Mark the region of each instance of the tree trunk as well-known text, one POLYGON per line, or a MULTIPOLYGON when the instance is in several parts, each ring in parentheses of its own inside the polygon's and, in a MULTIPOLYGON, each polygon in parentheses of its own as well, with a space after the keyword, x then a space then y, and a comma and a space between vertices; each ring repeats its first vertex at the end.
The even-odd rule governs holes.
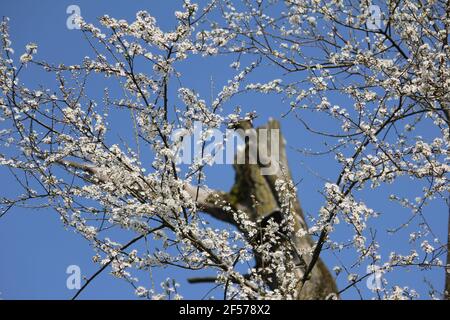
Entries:
MULTIPOLYGON (((285 140, 279 132, 278 150, 280 167, 273 175, 262 175, 260 170, 264 167, 258 160, 258 164, 249 164, 246 160, 245 164, 235 164, 235 183, 227 197, 233 206, 240 208, 244 207, 254 222, 261 221, 278 212, 281 205, 278 192, 275 191, 275 180, 280 179, 290 181, 292 179, 287 160, 285 145, 285 140)), ((331 294, 337 294, 338 291, 333 277, 323 262, 319 259, 309 276, 309 279, 303 284, 302 280, 304 272, 301 268, 296 268, 296 273, 298 277, 297 299, 325 299, 331 294)), ((300 229, 307 230, 307 225, 298 198, 293 201, 295 225, 295 235, 300 229)), ((310 236, 308 235, 302 237, 294 236, 292 241, 295 245, 297 252, 301 252, 313 248, 314 243, 310 236)), ((265 125, 253 130, 258 137, 261 129, 271 129, 280 130, 280 125, 278 121, 271 120, 265 125)), ((246 130, 251 130, 251 125, 248 121, 239 123, 238 128, 246 130)), ((266 147, 270 150, 273 142, 271 141, 270 130, 268 130, 268 142, 267 146, 258 143, 260 149, 266 147)), ((304 266, 309 265, 311 258, 302 257, 304 266)), ((247 142, 245 150, 240 152, 248 151, 249 147, 247 142)), ((276 281, 273 281, 273 287, 276 288, 276 281)), ((266 153, 262 153, 270 156, 270 152, 266 153)), ((260 262, 257 257, 257 263, 262 263, 260 262)))

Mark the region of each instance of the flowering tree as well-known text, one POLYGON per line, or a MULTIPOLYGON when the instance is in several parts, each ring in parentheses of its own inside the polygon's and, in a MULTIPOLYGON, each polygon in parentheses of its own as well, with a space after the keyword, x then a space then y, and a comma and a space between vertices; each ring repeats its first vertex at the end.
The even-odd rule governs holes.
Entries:
MULTIPOLYGON (((433 297, 448 296, 450 282, 448 268, 448 239, 438 239, 427 222, 426 207, 433 201, 446 201, 448 196, 449 110, 450 75, 449 62, 450 3, 445 1, 354 1, 350 0, 214 1, 200 5, 184 0, 182 11, 176 12, 177 26, 173 31, 163 32, 148 12, 138 12, 132 23, 105 16, 100 19, 101 29, 80 20, 81 28, 96 57, 87 57, 78 65, 52 64, 36 59, 37 45, 30 43, 17 61, 9 39, 7 19, 1 25, 2 55, 0 61, 2 140, 1 164, 10 168, 25 192, 16 199, 2 198, 3 214, 15 206, 49 206, 58 212, 63 223, 83 236, 95 249, 94 261, 100 264, 100 270, 84 284, 79 293, 101 272, 110 267, 112 274, 131 283, 139 296, 151 298, 180 298, 175 280, 165 281, 162 291, 144 287, 133 274, 131 269, 148 270, 170 266, 194 270, 214 270, 218 276, 211 280, 223 287, 225 299, 323 299, 336 298, 365 279, 404 267, 423 269, 438 268, 446 270, 446 293, 432 293, 433 297), (322 137, 327 150, 313 153, 333 155, 338 167, 337 178, 327 177, 323 187, 324 205, 310 219, 302 212, 287 161, 286 144, 282 136, 267 136, 266 130, 280 130, 279 122, 271 120, 264 126, 253 129, 252 120, 259 112, 243 114, 229 107, 235 97, 253 92, 281 95, 291 110, 282 117, 291 117, 309 131, 322 137), (421 229, 413 229, 408 236, 412 247, 418 242, 420 250, 411 249, 409 253, 392 252, 388 260, 381 260, 376 232, 367 226, 381 214, 366 205, 363 198, 365 188, 377 189, 401 181, 405 177, 412 179, 422 192, 411 202, 399 192, 389 197, 411 211, 411 218, 391 233, 407 230, 414 220, 420 220, 421 229), (183 82, 178 67, 195 54, 203 58, 232 56, 235 75, 209 104, 183 82), (224 147, 221 143, 210 144, 211 132, 224 127, 238 130, 246 142, 237 152, 235 164, 235 184, 229 192, 209 189, 203 168, 215 160, 215 152, 224 147), (332 275, 319 257, 327 249, 337 256, 344 250, 354 250, 357 265, 370 264, 369 272, 362 274, 351 273, 346 260, 333 271, 348 273, 348 286, 338 289, 332 275), (114 141, 107 118, 110 112, 131 113, 133 121, 130 141, 114 141), (206 129, 196 142, 201 151, 185 169, 179 165, 179 152, 187 137, 195 131, 195 123, 200 123, 206 129), (41 68, 55 76, 57 87, 30 88, 21 82, 20 75, 32 67, 41 68), (89 97, 89 79, 100 76, 113 91, 106 89, 101 104, 89 97), (333 241, 333 233, 339 223, 351 227, 351 241, 333 241), (258 70, 269 70, 278 76, 263 83, 249 80, 258 70), (115 240, 110 230, 118 227, 132 237, 127 243, 115 240), (211 217, 225 222, 233 228, 211 228, 211 217), (265 174, 269 162, 261 154, 277 160, 276 170, 265 174), (324 128, 316 127, 309 114, 320 116, 324 128), (135 245, 145 241, 146 250, 137 250, 135 245), (248 265, 249 269, 242 272, 241 263, 248 265), (426 127, 426 136, 416 133, 426 127)), ((414 289, 389 284, 386 280, 372 288, 378 298, 404 299, 416 297, 414 289)), ((448 218, 442 211, 442 222, 448 218)), ((190 279, 195 282, 209 279, 190 279)))

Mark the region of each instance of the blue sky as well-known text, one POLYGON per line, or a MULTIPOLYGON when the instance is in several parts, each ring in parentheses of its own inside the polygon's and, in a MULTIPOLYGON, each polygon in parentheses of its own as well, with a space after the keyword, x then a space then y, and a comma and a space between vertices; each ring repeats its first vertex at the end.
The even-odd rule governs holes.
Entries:
MULTIPOLYGON (((99 268, 91 260, 93 252, 88 243, 71 230, 65 230, 56 213, 51 210, 14 209, 0 220, 0 298, 9 299, 68 299, 76 292, 66 289, 66 268, 70 265, 79 265, 84 276, 88 277, 99 268)), ((66 26, 67 15, 66 8, 73 3, 81 8, 81 14, 86 21, 93 22, 103 14, 131 21, 138 10, 146 10, 155 16, 164 30, 174 25, 173 11, 180 8, 178 1, 72 1, 19 1, 11 2, 1 1, 0 6, 0 16, 10 16, 10 32, 17 59, 23 51, 27 43, 34 42, 39 46, 37 58, 56 63, 79 63, 83 57, 92 54, 79 30, 69 30, 66 26)), ((323 145, 322 138, 309 134, 296 120, 285 118, 280 121, 289 147, 288 154, 295 183, 300 181, 298 188, 304 211, 313 215, 322 204, 322 197, 319 192, 324 182, 316 177, 316 172, 334 181, 338 173, 338 168, 331 157, 305 157, 294 150, 298 147, 312 147, 319 151, 323 145)), ((210 58, 206 60, 197 57, 178 68, 184 75, 184 84, 196 90, 208 101, 213 81, 215 90, 222 87, 230 74, 227 58, 210 58)), ((413 197, 418 188, 405 179, 394 185, 361 193, 367 203, 383 215, 370 226, 384 229, 395 226, 407 220, 409 214, 397 205, 387 201, 388 195, 399 190, 413 197)), ((136 298, 130 285, 113 277, 105 272, 93 282, 79 298, 86 299, 123 299, 136 298)), ((276 96, 250 95, 237 100, 245 110, 256 110, 259 115, 256 124, 265 123, 269 117, 277 117, 288 109, 288 104, 276 96)), ((395 279, 398 284, 409 285, 420 293, 422 298, 426 298, 428 288, 424 283, 425 276, 439 291, 443 286, 444 276, 441 270, 425 272, 403 270, 388 276, 388 280, 395 279)), ((168 276, 177 278, 181 284, 181 292, 185 298, 202 298, 211 286, 207 285, 189 285, 182 279, 192 275, 184 272, 168 269, 159 271, 154 277, 161 280, 168 276)), ((208 169, 208 186, 227 190, 232 186, 234 174, 230 166, 221 165, 208 169)), ((446 209, 442 203, 433 203, 427 210, 429 221, 437 235, 445 241, 447 221, 446 209)), ((399 241, 398 235, 388 236, 384 232, 381 236, 383 260, 387 259, 393 248, 407 255, 410 247, 399 241)), ((0 168, 0 195, 13 195, 19 192, 14 180, 5 168, 0 168)), ((30 69, 22 80, 32 87, 40 83, 53 85, 51 77, 30 69)), ((126 120, 112 117, 111 121, 118 131, 130 129, 126 120)), ((337 240, 347 240, 349 234, 344 227, 339 227, 335 236, 337 240)), ((330 268, 338 262, 333 256, 325 251, 324 260, 330 268)), ((91 87, 93 96, 101 97, 103 87, 91 87)), ((359 297, 356 291, 350 289, 343 297, 354 299, 359 297)), ((345 277, 338 278, 338 287, 343 288, 346 284, 345 277)), ((345 252, 339 257, 344 260, 352 257, 351 252, 345 252)), ((370 297, 369 293, 363 284, 360 289, 370 297)), ((269 77, 276 74, 259 75, 269 77)), ((322 120, 310 118, 318 123, 322 120)), ((358 271, 365 270, 365 264, 358 271)), ((219 290, 215 296, 221 297, 219 290)))

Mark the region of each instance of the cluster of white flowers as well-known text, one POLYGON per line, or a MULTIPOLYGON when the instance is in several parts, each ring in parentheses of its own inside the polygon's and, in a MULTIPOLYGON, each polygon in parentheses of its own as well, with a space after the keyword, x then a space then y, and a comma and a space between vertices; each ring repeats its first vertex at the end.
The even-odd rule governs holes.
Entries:
MULTIPOLYGON (((217 282, 227 288, 228 298, 296 298, 299 283, 310 279, 303 272, 313 268, 319 254, 326 248, 337 254, 352 247, 358 261, 350 268, 336 267, 336 275, 345 270, 350 284, 356 286, 364 276, 354 270, 365 262, 382 265, 377 272, 389 272, 398 266, 416 266, 423 269, 444 267, 440 255, 446 241, 435 235, 424 216, 428 205, 434 201, 445 201, 449 193, 450 107, 450 83, 448 33, 444 29, 448 19, 437 14, 445 11, 440 2, 426 1, 427 5, 418 6, 412 1, 376 1, 388 14, 389 29, 370 29, 368 25, 370 18, 369 1, 315 0, 270 1, 264 5, 259 1, 210 3, 203 8, 189 0, 185 0, 181 10, 174 13, 175 28, 167 32, 159 27, 156 18, 146 11, 139 11, 132 22, 105 16, 100 19, 101 28, 81 20, 82 32, 93 38, 94 58, 87 57, 78 65, 31 63, 37 51, 37 44, 27 44, 25 53, 15 59, 9 36, 7 18, 0 23, 0 121, 7 126, 0 131, 0 145, 10 151, 0 153, 0 165, 25 172, 24 194, 15 200, 0 200, 5 207, 46 199, 59 213, 62 221, 91 242, 96 251, 95 262, 111 265, 113 275, 133 283, 138 296, 153 299, 181 298, 174 280, 169 279, 161 284, 161 291, 138 285, 131 269, 151 270, 157 267, 176 267, 195 270, 212 268, 218 275, 217 282), (312 225, 308 228, 304 217, 298 217, 297 189, 291 179, 278 179, 272 184, 282 219, 269 219, 264 226, 231 197, 224 200, 222 192, 213 194, 205 186, 206 176, 202 168, 212 159, 202 155, 185 170, 176 165, 175 156, 181 142, 170 139, 172 133, 182 127, 184 134, 192 134, 196 120, 207 128, 198 143, 203 146, 210 137, 211 130, 255 118, 251 112, 242 118, 239 107, 233 112, 226 111, 231 99, 245 92, 282 95, 299 127, 325 138, 326 152, 338 169, 337 179, 324 185, 324 203, 311 218, 312 225), (411 219, 396 230, 413 228, 405 241, 412 249, 408 256, 393 250, 387 261, 382 262, 377 238, 370 223, 380 215, 368 205, 366 185, 374 195, 379 187, 402 186, 405 177, 419 188, 413 197, 399 187, 389 198, 411 212, 411 219), (210 104, 184 82, 178 67, 192 55, 205 59, 223 54, 231 55, 233 73, 210 104), (103 75, 123 88, 123 97, 111 96, 107 89, 102 104, 86 96, 85 80, 73 85, 70 79, 87 79, 93 72, 103 75), (19 81, 19 74, 31 67, 40 67, 56 76, 58 92, 42 87, 34 91, 19 81), (124 112, 131 114, 132 130, 124 135, 134 137, 129 141, 112 143, 109 113, 124 112), (113 227, 135 235, 130 241, 154 241, 143 251, 136 251, 127 244, 111 241, 113 227), (238 231, 213 228, 201 212, 209 209, 212 216, 234 223, 238 231), (333 231, 343 224, 348 225, 345 241, 333 238, 333 231), (238 262, 249 264, 254 260, 261 260, 244 275, 235 268, 238 262), (248 80, 263 66, 265 80, 248 80), (299 246, 295 242, 308 237, 308 246, 299 246), (309 123, 309 112, 322 120, 309 123), (216 9, 213 21, 204 18, 216 9)), ((394 286, 378 290, 385 299, 410 299, 418 296, 412 288, 394 286)))
POLYGON ((20 57, 20 61, 25 64, 32 60, 33 58, 33 53, 34 55, 37 51, 37 45, 33 43, 29 43, 31 44, 26 45, 26 52, 20 57))
POLYGON ((249 84, 246 87, 247 91, 248 90, 258 91, 264 93, 276 92, 278 93, 283 92, 283 88, 281 86, 282 79, 275 79, 275 80, 271 80, 270 82, 263 84, 259 83, 249 84))

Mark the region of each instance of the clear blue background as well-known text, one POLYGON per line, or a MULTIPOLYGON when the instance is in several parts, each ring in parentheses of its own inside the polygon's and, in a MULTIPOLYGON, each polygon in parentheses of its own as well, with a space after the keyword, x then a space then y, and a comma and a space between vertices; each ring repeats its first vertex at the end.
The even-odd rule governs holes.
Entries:
MULTIPOLYGON (((14 209, 0 220, 0 299, 68 299, 76 292, 66 289, 67 265, 80 265, 83 276, 90 277, 99 267, 91 261, 93 252, 88 243, 72 231, 64 229, 56 213, 50 210, 38 210, 14 209)), ((86 21, 93 22, 103 14, 132 21, 137 10, 146 10, 155 16, 163 29, 168 31, 174 24, 173 12, 180 9, 180 1, 31 1, 0 1, 0 16, 10 16, 10 31, 16 59, 22 54, 27 43, 34 42, 40 46, 36 58, 55 63, 80 63, 84 56, 93 55, 79 31, 66 29, 66 7, 76 3, 81 9, 81 14, 86 21)), ((288 152, 294 180, 300 182, 298 186, 303 208, 308 214, 315 215, 323 200, 319 192, 324 184, 315 174, 335 180, 339 171, 332 157, 305 157, 294 150, 306 146, 320 151, 323 147, 323 139, 310 134, 296 121, 288 117, 281 120, 283 133, 290 148, 288 152)), ((386 260, 392 250, 407 254, 410 248, 404 240, 408 233, 401 231, 402 239, 397 235, 390 236, 381 231, 406 221, 409 215, 397 205, 387 201, 387 195, 400 190, 413 199, 418 189, 406 179, 398 184, 373 191, 364 191, 361 195, 371 207, 382 213, 381 217, 371 223, 371 227, 380 228, 379 237, 381 244, 382 259, 386 260)), ((184 85, 194 88, 208 101, 212 79, 215 85, 215 92, 224 85, 230 73, 227 58, 193 58, 190 63, 182 65, 179 70, 184 74, 184 85)), ((81 299, 132 299, 136 297, 130 285, 104 272, 80 295, 81 299)), ((427 298, 428 287, 424 282, 425 278, 433 284, 437 290, 442 291, 445 273, 441 270, 418 272, 412 269, 392 273, 387 280, 403 285, 409 285, 420 293, 421 298, 427 298)), ((252 95, 238 101, 247 110, 256 110, 260 116, 256 124, 265 123, 270 116, 276 118, 288 109, 288 104, 276 96, 264 96, 252 95)), ((193 274, 169 269, 160 271, 154 278, 162 280, 167 276, 176 277, 181 284, 181 293, 186 298, 202 298, 212 285, 189 285, 183 279, 193 274)), ((429 222, 440 239, 446 242, 447 211, 442 202, 431 205, 427 211, 429 222)), ((230 166, 221 165, 208 170, 208 186, 228 190, 232 184, 234 175, 230 166)), ((0 195, 13 195, 20 192, 11 176, 5 168, 0 168, 0 195)), ((32 87, 41 83, 53 85, 52 79, 30 69, 22 80, 32 87)), ((350 232, 344 227, 339 227, 333 239, 348 240, 350 232)), ((336 258, 326 251, 323 256, 329 268, 337 264, 336 258)), ((111 119, 118 129, 128 130, 129 123, 111 119)), ((339 257, 350 264, 355 255, 344 251, 339 257)), ((344 298, 359 299, 357 291, 352 289, 343 294, 344 298)), ((337 279, 340 289, 347 284, 345 274, 337 279)), ((362 281, 360 287, 366 298, 372 296, 362 281)), ((357 273, 364 274, 366 264, 356 269, 357 273)), ((213 296, 222 297, 219 291, 213 296)), ((103 91, 100 87, 98 99, 103 91)), ((265 74, 269 77, 276 74, 265 74)))

